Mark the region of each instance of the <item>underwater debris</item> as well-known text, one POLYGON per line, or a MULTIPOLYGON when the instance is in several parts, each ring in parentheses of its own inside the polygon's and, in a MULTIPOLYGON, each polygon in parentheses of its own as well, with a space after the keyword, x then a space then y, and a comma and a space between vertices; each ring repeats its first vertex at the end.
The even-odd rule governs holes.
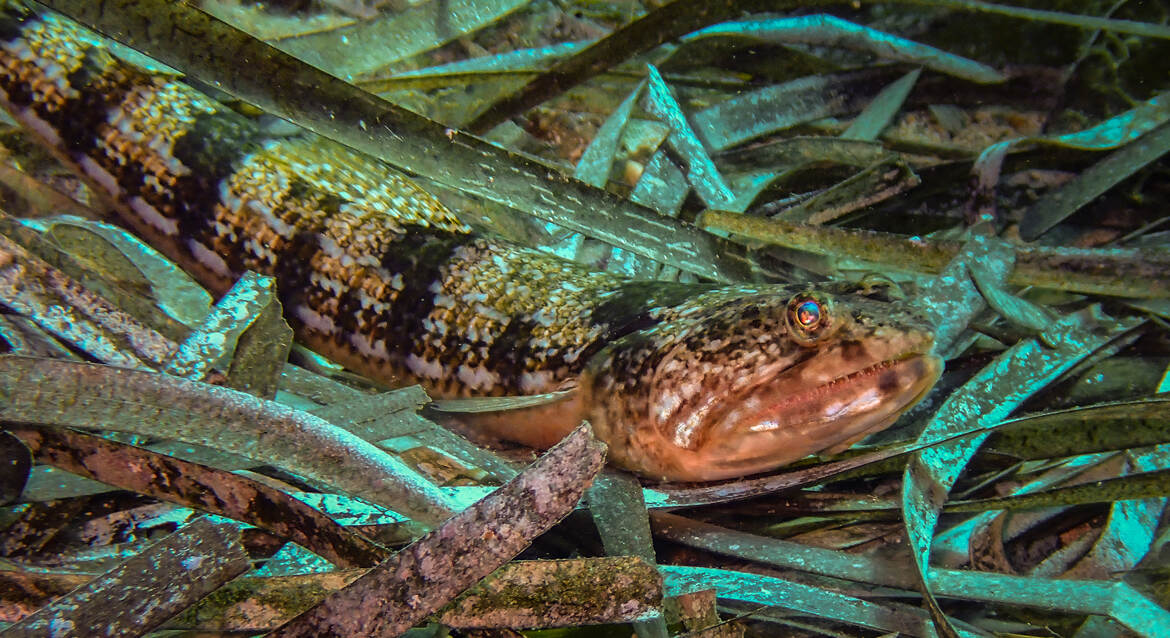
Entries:
POLYGON ((451 517, 442 525, 320 603, 269 634, 275 637, 376 634, 397 636, 514 557, 534 539, 570 512, 604 462, 604 445, 593 440, 589 426, 584 424, 514 479, 469 508, 451 517))
POLYGON ((152 373, 98 365, 7 356, 0 358, 0 393, 10 398, 0 409, 0 417, 19 422, 108 429, 155 435, 212 447, 267 463, 297 468, 299 472, 392 509, 399 509, 422 523, 437 524, 457 510, 444 494, 395 457, 365 441, 312 415, 229 389, 152 373))
MULTIPOLYGON (((1049 58, 1041 69, 1020 69, 1024 51, 987 45, 955 48, 1001 70, 1007 82, 981 87, 905 65, 852 69, 842 54, 760 43, 752 53, 703 47, 704 63, 657 49, 652 60, 695 136, 735 198, 728 211, 706 211, 685 177, 684 155, 663 144, 662 122, 640 105, 642 75, 623 68, 586 87, 594 102, 555 87, 541 108, 560 117, 513 118, 507 151, 492 150, 459 133, 455 124, 430 128, 418 148, 440 159, 422 166, 452 185, 656 258, 638 271, 674 277, 679 270, 713 280, 821 280, 848 272, 878 270, 873 287, 903 300, 924 285, 944 298, 931 300, 957 325, 941 339, 953 357, 941 385, 885 439, 826 463, 811 459, 775 475, 711 485, 654 485, 640 489, 644 507, 607 503, 592 512, 601 527, 628 516, 638 529, 579 534, 557 529, 528 547, 531 557, 576 552, 644 554, 649 539, 641 528, 648 508, 658 537, 695 547, 681 556, 666 542, 657 558, 673 592, 716 585, 723 613, 745 610, 733 600, 760 600, 733 622, 764 634, 841 631, 840 623, 925 636, 936 632, 919 603, 919 575, 938 597, 935 619, 961 634, 1047 631, 1067 635, 1120 625, 1140 635, 1158 635, 1165 623, 1162 458, 1143 448, 1165 442, 1157 380, 1170 363, 1163 324, 1152 322, 1087 355, 1044 329, 1099 302, 1123 323, 1103 319, 1080 346, 1096 345, 1136 315, 1166 313, 1165 239, 1149 216, 1164 200, 1156 127, 1143 137, 1121 137, 1112 161, 1006 139, 1070 136, 1116 120, 1116 111, 1094 111, 1049 58), (936 512, 901 518, 905 454, 933 457, 926 471, 955 465, 947 444, 972 447, 983 439, 936 512), (593 189, 565 181, 554 137, 578 125, 574 139, 587 138, 590 126, 624 102, 611 134, 579 168, 593 189), (996 218, 969 229, 961 219, 975 154, 1002 141, 1005 151, 987 196, 996 218), (1003 369, 978 409, 953 409, 949 421, 969 429, 914 440, 932 412, 988 377, 1003 369), (908 270, 937 271, 982 233, 1003 239, 938 286, 908 270), (817 575, 817 585, 757 574, 726 556, 817 575), (763 225, 747 248, 695 231, 694 218, 716 234, 763 225), (884 111, 873 98, 909 72, 921 77, 884 111), (1039 415, 1000 421, 1023 388, 1037 391, 1022 408, 1039 415), (782 227, 803 242, 779 244, 832 252, 831 259, 771 244, 782 227), (1058 413, 1053 408, 1132 395, 1145 399, 1058 413), (563 211, 539 207, 542 189, 565 198, 563 211), (922 568, 916 575, 904 548, 907 525, 922 568), (817 67, 803 76, 789 74, 796 59, 817 67), (778 223, 794 215, 834 227, 778 223), (660 510, 689 507, 685 524, 660 510), (1113 367, 1066 363, 1080 357, 1112 363, 1113 367), (496 172, 475 173, 475 152, 496 172), (1022 510, 1028 504, 1052 506, 1042 514, 1022 510), (481 184, 458 183, 466 177, 487 176, 481 184), (1103 487, 1074 487, 1080 481, 1102 481, 1103 487), (515 181, 489 179, 509 171, 515 181)), ((284 352, 261 358, 268 367, 248 385, 373 441, 393 437, 390 452, 430 447, 474 470, 458 478, 475 484, 514 475, 509 462, 431 425, 414 413, 427 400, 416 392, 370 394, 371 386, 296 351, 293 359, 331 375, 328 380, 283 363, 284 352)), ((138 507, 120 495, 72 484, 52 496, 75 497, 62 504, 22 503, 20 525, 6 531, 16 550, 5 565, 85 569, 140 548, 142 537, 192 515, 186 508, 138 507), (84 493, 105 510, 82 515, 84 493)), ((265 480, 285 482, 282 491, 383 542, 406 543, 418 530, 387 510, 333 493, 291 463, 265 480)), ((143 366, 164 364, 189 331, 172 320, 159 324, 106 293, 101 282, 61 270, 156 332, 130 338, 116 330, 103 337, 115 343, 157 344, 157 355, 145 356, 141 345, 124 349, 143 366)), ((1138 33, 1125 64, 1137 64, 1144 38, 1163 36, 1166 26, 961 2, 968 8, 1138 33)), ((947 28, 946 11, 926 20, 884 5, 903 22, 841 5, 839 13, 917 42, 932 38, 922 26, 947 28)), ((250 555, 275 571, 295 569, 290 547, 257 532, 244 539, 250 555)), ((410 138, 414 119, 341 119, 355 139, 385 121, 410 138)), ((492 490, 486 485, 457 485, 442 492, 459 508, 492 490)), ((648 45, 658 34, 628 39, 665 14, 656 13, 624 32, 626 51, 648 45)), ((0 334, 17 350, 23 333, 54 344, 46 333, 20 332, 6 318, 0 334)), ((20 310, 35 318, 74 298, 47 298, 20 310)), ((630 577, 647 588, 656 580, 646 565, 631 563, 630 577)), ((985 13, 963 17, 963 30, 979 32, 985 13)), ((223 362, 195 364, 221 383, 223 362)), ((54 477, 37 472, 25 501, 54 477)), ((346 103, 340 90, 317 108, 335 109, 346 103)), ((659 605, 650 595, 636 617, 647 619, 659 605)), ((457 33, 467 51, 477 52, 472 33, 457 33)), ((139 441, 179 455, 182 445, 139 441)), ((929 481, 915 496, 935 494, 942 483, 929 481)), ((57 325, 73 345, 91 342, 57 325)), ((163 288, 148 277, 132 289, 163 288)), ((671 2, 666 15, 695 5, 671 2)), ((451 69, 431 76, 457 83, 451 69)), ((13 385, 15 395, 42 387, 13 385)), ((619 493, 639 494, 630 480, 619 493)), ((557 69, 581 63, 566 57, 557 69)))
POLYGON ((97 627, 111 634, 140 635, 151 630, 251 567, 247 554, 239 542, 239 529, 232 525, 212 523, 205 519, 197 519, 105 573, 80 586, 5 629, 4 633, 9 636, 82 635, 97 627))

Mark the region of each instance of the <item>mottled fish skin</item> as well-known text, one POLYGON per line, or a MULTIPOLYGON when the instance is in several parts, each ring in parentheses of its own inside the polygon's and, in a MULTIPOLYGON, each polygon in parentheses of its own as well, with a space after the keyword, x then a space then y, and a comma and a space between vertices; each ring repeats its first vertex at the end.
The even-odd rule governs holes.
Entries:
MULTIPOLYGON (((596 434, 610 445, 611 460, 622 467, 652 468, 651 475, 671 480, 712 480, 736 477, 769 470, 824 449, 841 449, 887 426, 929 391, 941 372, 942 360, 932 355, 933 333, 926 321, 904 305, 866 297, 856 284, 819 283, 814 291, 807 286, 743 286, 714 289, 662 310, 660 323, 610 342, 593 358, 582 374, 583 401, 596 434), (811 303, 820 316, 813 326, 801 326, 796 319, 801 307, 811 303)), ((876 298, 885 299, 885 288, 867 291, 876 298)))
POLYGON ((547 443, 588 417, 618 464, 650 477, 703 481, 762 471, 886 426, 933 384, 942 364, 929 353, 932 332, 920 319, 892 304, 873 301, 840 287, 820 289, 811 307, 804 287, 732 287, 632 282, 521 246, 479 235, 425 191, 387 165, 308 133, 271 139, 251 121, 190 87, 178 75, 117 47, 65 18, 10 0, 0 0, 0 103, 110 202, 127 226, 220 294, 248 269, 275 276, 287 317, 303 343, 357 371, 395 385, 418 382, 437 396, 507 396, 577 388, 574 399, 547 413, 535 413, 526 434, 501 433, 519 442, 547 443), (826 321, 814 339, 792 328, 793 312, 811 310, 826 321))
POLYGON ((132 229, 220 294, 246 270, 276 275, 286 313, 302 339, 331 357, 376 377, 402 383, 420 382, 442 395, 496 395, 541 393, 560 389, 573 380, 609 324, 592 317, 598 295, 621 285, 619 279, 522 247, 478 236, 434 198, 388 166, 311 134, 268 140, 252 122, 187 86, 178 76, 146 71, 115 56, 108 45, 88 31, 55 14, 37 14, 11 2, 3 16, 0 83, 9 109, 111 200, 132 229))

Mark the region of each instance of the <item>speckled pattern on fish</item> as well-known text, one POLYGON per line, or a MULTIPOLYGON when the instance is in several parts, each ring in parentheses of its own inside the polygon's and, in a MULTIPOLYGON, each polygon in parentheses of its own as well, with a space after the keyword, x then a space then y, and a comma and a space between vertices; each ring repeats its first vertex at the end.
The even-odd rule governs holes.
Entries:
POLYGON ((843 286, 826 287, 810 303, 802 293, 810 287, 727 287, 626 281, 513 243, 478 235, 428 193, 387 165, 308 133, 270 139, 254 122, 195 90, 174 73, 129 54, 66 19, 13 0, 2 0, 0 14, 0 101, 21 123, 111 202, 127 226, 220 294, 248 269, 273 275, 288 318, 301 342, 357 371, 395 385, 418 382, 438 396, 500 396, 576 389, 571 400, 514 417, 520 425, 492 430, 520 442, 547 443, 588 417, 619 464, 654 477, 701 480, 761 471, 887 425, 934 382, 940 363, 929 355, 931 331, 909 311, 852 294, 843 286), (794 327, 793 314, 825 323, 794 327), (812 415, 802 421, 775 413, 812 415))

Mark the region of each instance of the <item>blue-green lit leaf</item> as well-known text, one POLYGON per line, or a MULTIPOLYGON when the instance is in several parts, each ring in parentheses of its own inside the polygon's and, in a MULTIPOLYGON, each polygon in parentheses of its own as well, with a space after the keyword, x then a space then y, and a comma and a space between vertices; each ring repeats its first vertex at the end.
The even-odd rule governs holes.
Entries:
MULTIPOLYGON (((440 450, 471 467, 478 468, 502 482, 514 477, 517 471, 508 463, 492 452, 477 446, 455 433, 418 414, 417 410, 431 400, 420 386, 410 386, 376 395, 360 394, 329 405, 312 409, 311 413, 339 426, 368 441, 377 442, 384 447, 391 447, 394 439, 405 439, 440 450)), ((533 404, 552 395, 535 395, 528 397, 488 397, 444 402, 448 411, 457 406, 452 403, 506 402, 526 399, 533 400, 533 404)), ((432 411, 431 418, 439 418, 432 411)))
MULTIPOLYGON (((383 95, 388 94, 390 99, 420 108, 435 118, 444 113, 443 121, 461 121, 482 102, 503 93, 551 65, 557 60, 585 46, 588 42, 569 42, 543 47, 506 52, 478 57, 421 69, 400 72, 391 76, 359 80, 353 83, 371 93, 383 95), (416 103, 411 99, 415 93, 448 89, 454 86, 464 86, 466 90, 456 100, 446 99, 437 102, 427 99, 416 103)), ((511 122, 509 127, 499 127, 491 132, 489 139, 499 139, 503 130, 522 131, 511 122)))
POLYGON ((650 159, 630 196, 631 200, 651 208, 666 216, 676 217, 690 189, 686 181, 686 176, 661 148, 650 159))
POLYGON ((711 26, 688 35, 684 41, 706 37, 735 35, 775 43, 800 43, 827 46, 834 46, 865 50, 883 58, 920 64, 933 70, 982 83, 1004 82, 1004 76, 996 70, 978 62, 945 52, 935 48, 824 14, 808 16, 728 22, 711 26))
POLYGON ((1083 614, 1096 614, 1111 617, 1141 636, 1164 636, 1166 627, 1170 627, 1170 614, 1126 583, 1110 581, 1049 579, 982 572, 935 569, 929 574, 929 586, 937 593, 973 601, 1004 603, 1083 614))
MULTIPOLYGON (((973 549, 977 544, 974 539, 984 531, 999 514, 998 510, 980 513, 936 535, 932 549, 932 556, 936 561, 951 565, 964 565, 973 557, 973 549)), ((1076 476, 1113 455, 1101 453, 1081 455, 1067 461, 1058 467, 1016 489, 1012 494, 1023 495, 1039 492, 1076 476)))
MULTIPOLYGON (((887 632, 897 632, 912 636, 933 636, 928 620, 920 609, 896 604, 879 604, 820 588, 767 576, 712 568, 665 565, 658 567, 665 579, 667 596, 698 586, 715 587, 720 598, 762 604, 811 616, 887 632)), ((972 629, 965 629, 960 635, 969 636, 986 635, 972 629)))
POLYGON ((91 428, 160 436, 214 448, 244 456, 264 464, 278 465, 374 502, 407 513, 425 524, 439 523, 454 511, 453 503, 433 485, 394 456, 348 432, 314 416, 237 391, 160 374, 96 365, 0 356, 0 418, 35 424, 91 428))
MULTIPOLYGON (((590 511, 607 555, 612 556, 637 556, 653 566, 656 561, 646 507, 639 482, 632 476, 623 472, 603 471, 586 491, 590 511)), ((656 615, 634 623, 639 638, 667 638, 669 634, 662 615, 656 615)))
POLYGON ((515 50, 493 55, 478 57, 426 68, 396 73, 392 79, 446 77, 461 75, 476 75, 488 73, 503 72, 541 71, 551 62, 573 53, 592 43, 590 40, 581 42, 567 42, 536 48, 515 50))
MULTIPOLYGON (((741 3, 723 3, 706 0, 675 0, 661 5, 655 10, 615 31, 578 54, 561 62, 548 72, 534 79, 526 86, 491 107, 472 126, 473 130, 483 131, 638 54, 702 28, 726 20, 739 17, 746 7, 741 3)), ((1128 20, 1118 20, 1051 11, 1042 11, 971 0, 928 0, 925 5, 961 10, 995 13, 1034 21, 1070 25, 1085 29, 1099 29, 1119 33, 1130 33, 1159 38, 1170 38, 1170 29, 1164 25, 1128 20)), ((765 3, 766 10, 776 11, 808 5, 800 2, 765 3)))
POLYGON ((780 173, 770 172, 763 173, 743 173, 733 176, 729 176, 728 181, 730 187, 735 194, 735 200, 726 206, 725 210, 732 212, 743 213, 756 202, 760 195, 769 189, 774 182, 780 177, 780 173))
POLYGON ((918 306, 935 327, 935 351, 947 358, 961 348, 959 340, 972 319, 986 307, 985 301, 970 276, 969 264, 980 263, 985 281, 1004 282, 1009 275, 1015 262, 1015 256, 1011 248, 1003 241, 982 236, 975 236, 963 245, 959 253, 948 263, 940 274, 923 285, 918 306))
MULTIPOLYGON (((1033 339, 1018 343, 998 357, 950 397, 933 417, 919 439, 932 440, 983 427, 1001 421, 1030 395, 1045 386, 1079 361, 1107 343, 1109 339, 1132 326, 1134 322, 1116 322, 1100 317, 1095 307, 1058 320, 1044 335, 1048 347, 1033 339)), ((987 435, 983 434, 923 450, 913 457, 904 474, 902 495, 905 524, 915 565, 924 582, 928 582, 929 560, 936 522, 951 487, 987 435)), ((942 620, 941 611, 927 593, 936 620, 942 620)))
POLYGON ((898 76, 886 69, 866 69, 831 75, 808 77, 743 93, 691 114, 696 132, 710 151, 723 150, 752 139, 804 123, 831 116, 859 112, 869 103, 876 82, 888 83, 898 76))
POLYGON ((638 88, 631 92, 612 114, 607 118, 583 153, 575 169, 574 176, 595 187, 604 187, 608 179, 614 159, 617 155, 622 135, 632 110, 642 92, 642 83, 638 88))
MULTIPOLYGON (((86 276, 83 280, 97 292, 137 316, 149 316, 149 310, 137 302, 141 300, 155 303, 168 315, 183 324, 193 325, 205 316, 212 302, 211 295, 172 262, 125 230, 107 223, 66 215, 48 218, 18 220, 25 226, 39 230, 56 247, 101 274, 102 281, 86 276), (104 285, 107 281, 119 285, 114 287, 104 285)), ((80 277, 80 273, 71 273, 75 277, 80 277)))
POLYGON ((69 359, 77 356, 47 332, 39 327, 29 318, 17 315, 0 316, 0 339, 8 349, 5 354, 25 356, 69 359))
POLYGON ((1047 193, 1027 210, 1021 219, 1019 229, 1021 238, 1032 241, 1102 194, 1150 163, 1165 155, 1170 149, 1170 124, 1161 124, 1158 128, 1147 132, 1081 173, 1062 186, 1047 193))
POLYGON ((250 576, 261 578, 314 574, 321 574, 336 571, 336 567, 320 557, 295 543, 286 543, 270 558, 259 568, 254 570, 250 576))
MULTIPOLYGON (((1170 626, 1170 614, 1124 583, 1108 581, 1041 578, 935 568, 929 572, 929 585, 936 595, 1002 605, 1024 606, 1076 614, 1098 614, 1112 618, 1141 635, 1165 635, 1158 629, 1170 626)), ((879 586, 872 594, 882 596, 897 596, 897 591, 883 588, 915 588, 916 580, 900 561, 879 557, 806 546, 793 542, 739 532, 661 512, 651 517, 655 533, 677 543, 766 565, 879 586)), ((792 592, 787 581, 773 582, 765 577, 754 580, 753 575, 698 568, 659 566, 666 577, 668 593, 694 579, 710 576, 721 597, 771 604, 765 597, 772 595, 781 600, 792 592)), ((819 599, 817 590, 810 594, 806 604, 822 605, 826 613, 835 613, 839 598, 819 599)), ((788 608, 782 601, 778 607, 788 608)), ((960 624, 960 632, 968 629, 960 624)))
MULTIPOLYGON (((1032 334, 1038 334, 1051 325, 1054 318, 1044 307, 1030 302, 1008 291, 1005 286, 1005 279, 999 265, 977 260, 967 264, 972 279, 989 306, 993 309, 1010 324, 1023 329, 1032 334)), ((1014 257, 1006 265, 1014 265, 1014 257)))
MULTIPOLYGON (((1124 573, 1132 569, 1149 553, 1166 501, 1164 497, 1119 500, 1111 505, 1107 522, 1090 551, 1070 569, 1061 574, 1062 577, 1107 580, 1119 573, 1124 573)), ((1170 476, 1163 476, 1163 495, 1170 495, 1170 476)))
POLYGON ((648 64, 648 93, 646 103, 647 109, 672 129, 667 141, 683 158, 686 164, 688 180, 710 208, 721 208, 731 202, 734 196, 690 124, 670 89, 654 66, 648 64))
POLYGON ((985 202, 979 212, 990 217, 995 199, 994 194, 1004 159, 1008 153, 1022 145, 1031 144, 1044 144, 1081 150, 1101 151, 1113 149, 1133 141, 1170 120, 1170 93, 1161 93, 1132 109, 1084 130, 1060 135, 1016 138, 990 145, 981 153, 972 170, 977 182, 971 201, 985 202))
MULTIPOLYGON (((175 356, 167 365, 163 372, 175 376, 193 379, 202 379, 210 368, 233 350, 240 336, 275 299, 275 282, 273 278, 249 272, 236 283, 207 316, 201 325, 184 340, 175 356)), ((287 344, 285 350, 287 357, 287 344)))
POLYGON ((656 511, 651 516, 651 522, 655 535, 673 542, 723 555, 784 569, 789 569, 894 589, 875 593, 896 595, 914 589, 917 584, 913 576, 896 560, 806 545, 797 542, 737 531, 663 511, 656 511))

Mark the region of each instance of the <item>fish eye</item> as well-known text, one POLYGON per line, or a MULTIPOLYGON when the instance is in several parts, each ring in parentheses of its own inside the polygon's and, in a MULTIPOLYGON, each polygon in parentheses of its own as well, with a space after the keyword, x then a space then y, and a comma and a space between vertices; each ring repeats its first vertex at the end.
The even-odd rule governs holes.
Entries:
POLYGON ((821 317, 821 309, 819 304, 814 300, 810 299, 806 299, 797 304, 793 310, 793 317, 796 323, 801 327, 805 329, 813 329, 820 323, 821 317))
POLYGON ((786 318, 790 333, 794 340, 803 345, 812 345, 829 334, 833 323, 831 308, 828 300, 812 293, 799 293, 790 300, 787 307, 786 318))

